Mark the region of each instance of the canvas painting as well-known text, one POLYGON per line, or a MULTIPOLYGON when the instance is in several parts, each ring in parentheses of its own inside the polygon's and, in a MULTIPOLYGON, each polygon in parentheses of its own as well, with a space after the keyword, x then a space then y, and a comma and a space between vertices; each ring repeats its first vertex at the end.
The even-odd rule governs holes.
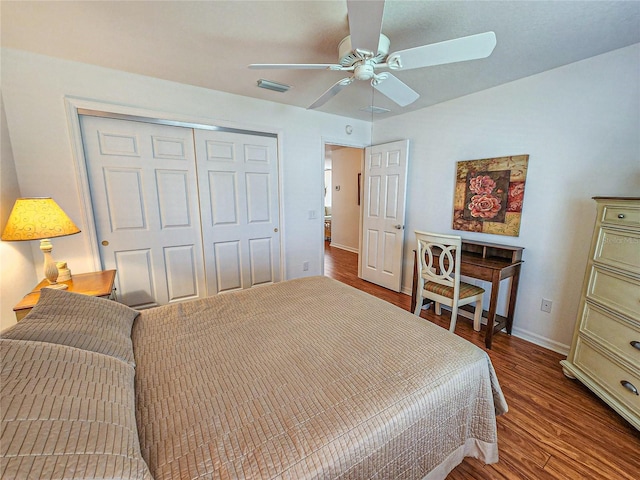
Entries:
POLYGON ((457 162, 457 170, 454 203, 453 222, 452 229, 459 230, 513 236, 519 236, 529 155, 512 156, 457 162))

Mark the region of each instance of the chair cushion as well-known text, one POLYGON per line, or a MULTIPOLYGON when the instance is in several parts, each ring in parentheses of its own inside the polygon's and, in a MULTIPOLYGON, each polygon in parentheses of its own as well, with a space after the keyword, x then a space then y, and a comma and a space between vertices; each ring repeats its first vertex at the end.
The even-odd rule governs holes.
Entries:
POLYGON ((132 325, 139 312, 125 305, 106 299, 60 290, 43 288, 39 300, 30 313, 19 323, 2 332, 1 337, 8 339, 37 341, 65 345, 112 356, 135 366, 131 334, 132 325))
MULTIPOLYGON (((433 282, 426 282, 424 286, 424 290, 449 298, 453 298, 454 289, 450 286, 443 285, 433 282)), ((460 282, 460 289, 459 298, 461 299, 483 294, 485 290, 483 288, 464 282, 460 282)))

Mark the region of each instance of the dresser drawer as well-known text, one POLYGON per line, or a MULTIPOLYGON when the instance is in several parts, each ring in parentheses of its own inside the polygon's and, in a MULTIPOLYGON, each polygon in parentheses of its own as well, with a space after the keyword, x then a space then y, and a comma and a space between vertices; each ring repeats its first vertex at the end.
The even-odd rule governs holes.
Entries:
POLYGON ((638 372, 632 373, 604 355, 579 338, 577 343, 574 364, 611 395, 621 404, 632 411, 636 416, 640 416, 640 396, 632 392, 633 388, 640 392, 640 376, 638 372), (620 382, 628 382, 632 387, 627 388, 620 382))
POLYGON ((602 222, 612 224, 640 227, 640 209, 626 206, 614 205, 606 205, 603 207, 602 222))
POLYGON ((631 323, 622 318, 617 318, 616 316, 586 302, 585 301, 582 316, 582 322, 580 330, 590 336, 599 343, 603 345, 639 369, 640 369, 640 349, 634 347, 631 342, 637 342, 640 347, 640 326, 631 323))
POLYGON ((587 288, 586 297, 599 303, 617 312, 619 312, 636 320, 640 321, 640 281, 602 269, 597 266, 593 266, 591 270, 590 280, 587 288))
POLYGON ((628 271, 632 273, 640 273, 640 232, 630 232, 604 227, 600 229, 598 242, 594 254, 594 261, 616 268, 620 268, 628 271))

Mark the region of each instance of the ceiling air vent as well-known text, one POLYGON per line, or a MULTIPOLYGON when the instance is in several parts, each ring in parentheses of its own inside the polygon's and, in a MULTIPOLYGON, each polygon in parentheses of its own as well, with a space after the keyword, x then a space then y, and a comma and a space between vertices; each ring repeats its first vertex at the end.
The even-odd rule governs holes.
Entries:
POLYGON ((390 110, 385 108, 371 105, 371 106, 364 107, 359 110, 363 111, 368 112, 375 114, 381 114, 385 113, 390 112, 390 110))
POLYGON ((291 87, 288 85, 275 82, 263 79, 259 79, 257 82, 258 87, 282 93, 287 92, 291 87))

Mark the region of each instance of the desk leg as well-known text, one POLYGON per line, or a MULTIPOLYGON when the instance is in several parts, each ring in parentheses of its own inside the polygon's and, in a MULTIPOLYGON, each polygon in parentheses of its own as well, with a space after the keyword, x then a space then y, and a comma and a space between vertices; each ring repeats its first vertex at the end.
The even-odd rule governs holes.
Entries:
POLYGON ((500 271, 494 271, 493 276, 492 274, 490 303, 487 321, 487 329, 485 335, 485 345, 487 349, 491 349, 495 320, 500 282, 500 271))
POLYGON ((517 292, 519 280, 520 269, 520 265, 516 265, 515 272, 512 277, 509 298, 508 317, 507 315, 506 329, 508 334, 511 335, 517 296, 517 292))

